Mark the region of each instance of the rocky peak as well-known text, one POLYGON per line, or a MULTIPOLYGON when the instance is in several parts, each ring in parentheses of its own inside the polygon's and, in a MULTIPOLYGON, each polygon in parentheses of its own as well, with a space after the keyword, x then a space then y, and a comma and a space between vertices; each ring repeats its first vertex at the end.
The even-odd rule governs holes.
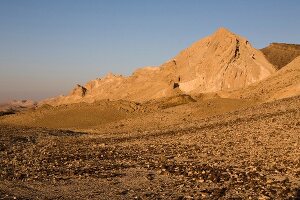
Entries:
POLYGON ((222 27, 218 28, 213 34, 215 36, 224 36, 222 37, 227 36, 232 36, 236 35, 229 30, 229 29, 222 27))
POLYGON ((139 69, 134 72, 132 76, 126 77, 110 73, 100 80, 90 81, 85 87, 78 85, 71 93, 75 98, 68 97, 59 99, 59 103, 64 102, 68 103, 84 101, 91 102, 96 99, 123 99, 140 102, 170 96, 179 93, 192 94, 209 93, 230 90, 235 90, 243 88, 251 84, 262 80, 275 72, 273 65, 268 62, 262 53, 251 46, 247 39, 235 34, 224 28, 220 28, 211 35, 201 39, 182 51, 176 56, 157 68, 149 67, 139 69), (88 90, 88 95, 85 94, 88 90))
POLYGON ((224 90, 230 90, 242 88, 248 85, 263 79, 275 72, 274 68, 264 57, 261 52, 252 47, 247 39, 235 34, 224 28, 220 28, 211 35, 193 44, 188 48, 184 50, 173 59, 177 62, 173 66, 176 70, 176 76, 181 76, 181 82, 179 88, 184 92, 214 92, 224 90))

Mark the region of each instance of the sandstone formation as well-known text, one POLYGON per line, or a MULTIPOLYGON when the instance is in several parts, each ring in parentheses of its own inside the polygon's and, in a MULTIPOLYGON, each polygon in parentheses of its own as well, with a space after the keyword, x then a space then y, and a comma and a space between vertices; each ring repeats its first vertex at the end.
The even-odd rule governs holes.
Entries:
POLYGON ((246 39, 234 34, 223 28, 221 28, 211 36, 197 42, 190 47, 180 53, 174 60, 176 64, 175 66, 177 74, 181 77, 180 89, 186 93, 192 93, 215 92, 225 90, 229 90, 242 88, 253 83, 261 80, 267 77, 275 71, 273 67, 258 50, 254 49, 246 39))
POLYGON ((190 94, 195 95, 203 93, 209 93, 221 91, 229 91, 239 89, 260 81, 266 78, 275 72, 275 68, 267 60, 261 52, 251 46, 247 39, 235 34, 224 28, 221 28, 213 34, 193 44, 188 48, 184 50, 172 59, 158 67, 146 67, 136 70, 130 77, 124 77, 120 75, 109 74, 103 78, 90 81, 84 86, 77 85, 70 95, 58 97, 46 100, 40 103, 45 103, 55 105, 83 102, 92 102, 102 99, 108 99, 115 100, 122 99, 139 102, 182 94, 190 94))
POLYGON ((78 84, 77 85, 72 91, 70 94, 71 96, 75 96, 84 97, 87 91, 88 90, 84 87, 78 84))
POLYGON ((294 96, 300 95, 300 56, 299 56, 286 66, 279 70, 277 72, 266 79, 258 83, 252 85, 248 87, 241 91, 235 91, 230 97, 253 98, 258 98, 264 101, 269 101, 281 99, 294 96))

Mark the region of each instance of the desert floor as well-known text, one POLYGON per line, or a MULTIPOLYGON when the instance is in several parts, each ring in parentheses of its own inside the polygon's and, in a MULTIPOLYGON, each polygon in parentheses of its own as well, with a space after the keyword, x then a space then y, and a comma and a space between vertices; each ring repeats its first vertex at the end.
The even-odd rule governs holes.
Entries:
POLYGON ((0 199, 296 199, 300 199, 300 96, 267 103, 261 103, 248 100, 241 100, 214 98, 210 99, 193 99, 187 96, 180 96, 156 102, 150 102, 143 104, 121 101, 102 101, 92 104, 82 104, 54 107, 45 106, 36 110, 0 117, 0 199))

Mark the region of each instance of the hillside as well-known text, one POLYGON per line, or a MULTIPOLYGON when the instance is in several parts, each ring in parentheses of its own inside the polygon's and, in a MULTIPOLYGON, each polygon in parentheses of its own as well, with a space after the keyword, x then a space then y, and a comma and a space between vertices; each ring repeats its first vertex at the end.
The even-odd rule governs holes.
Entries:
POLYGON ((270 45, 262 49, 261 50, 268 60, 271 63, 278 69, 280 69, 289 63, 294 59, 299 56, 300 56, 300 45, 298 44, 275 43, 274 43, 271 43, 270 45))
POLYGON ((181 123, 184 119, 190 121, 205 117, 224 113, 248 107, 255 104, 253 101, 233 99, 224 99, 217 97, 211 97, 206 99, 201 97, 192 97, 188 95, 178 95, 176 96, 163 98, 146 102, 142 104, 122 100, 114 101, 103 100, 92 103, 81 103, 64 105, 52 107, 53 106, 43 106, 35 110, 20 113, 0 118, 0 122, 9 124, 36 127, 59 128, 81 131, 87 130, 91 132, 99 131, 106 134, 117 127, 121 131, 125 131, 136 130, 145 126, 147 127, 152 126, 157 129, 163 129, 168 125, 181 123))
POLYGON ((261 101, 270 101, 290 97, 300 95, 300 55, 286 66, 279 70, 277 72, 266 79, 258 83, 251 85, 243 90, 237 91, 232 92, 229 96, 233 98, 244 98, 257 99, 261 101))
POLYGON ((39 104, 45 104, 56 105, 83 102, 92 102, 103 99, 117 100, 121 99, 131 101, 143 102, 153 99, 172 96, 180 94, 196 94, 232 90, 246 87, 251 84, 262 80, 275 72, 275 68, 267 61, 262 53, 251 46, 251 44, 244 38, 231 32, 224 28, 220 28, 213 34, 193 44, 169 61, 158 67, 147 67, 139 69, 130 76, 126 77, 118 75, 109 74, 103 78, 90 81, 84 86, 78 85, 66 96, 62 96, 44 100, 39 104))

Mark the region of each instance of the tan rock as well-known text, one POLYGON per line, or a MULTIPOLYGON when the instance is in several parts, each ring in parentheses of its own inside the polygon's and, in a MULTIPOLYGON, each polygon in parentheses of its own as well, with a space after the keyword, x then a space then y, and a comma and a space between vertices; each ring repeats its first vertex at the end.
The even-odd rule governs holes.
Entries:
POLYGON ((124 77, 119 75, 109 74, 103 78, 90 81, 84 86, 77 86, 68 96, 50 99, 42 102, 54 105, 84 102, 92 102, 96 100, 105 99, 117 100, 121 99, 141 102, 181 94, 196 94, 232 90, 243 88, 251 84, 262 80, 269 76, 275 72, 275 68, 267 61, 262 53, 251 46, 249 42, 244 38, 234 34, 224 28, 221 28, 213 34, 193 44, 188 48, 179 53, 176 57, 165 63, 159 67, 146 67, 138 69, 129 77, 124 77))
POLYGON ((77 96, 84 97, 86 93, 87 89, 84 87, 78 84, 77 84, 75 88, 74 88, 70 94, 70 96, 77 96))
POLYGON ((281 99, 290 97, 300 95, 300 55, 290 63, 266 79, 258 83, 256 83, 242 90, 232 92, 229 96, 235 98, 257 98, 263 101, 269 101, 281 99))
POLYGON ((255 82, 257 82, 269 76, 275 72, 274 68, 265 58, 261 52, 253 48, 245 38, 234 34, 223 28, 221 28, 211 36, 208 37, 195 43, 190 47, 181 52, 174 60, 176 60, 176 72, 181 79, 180 88, 183 91, 187 93, 212 92, 237 89, 242 88, 255 82))

